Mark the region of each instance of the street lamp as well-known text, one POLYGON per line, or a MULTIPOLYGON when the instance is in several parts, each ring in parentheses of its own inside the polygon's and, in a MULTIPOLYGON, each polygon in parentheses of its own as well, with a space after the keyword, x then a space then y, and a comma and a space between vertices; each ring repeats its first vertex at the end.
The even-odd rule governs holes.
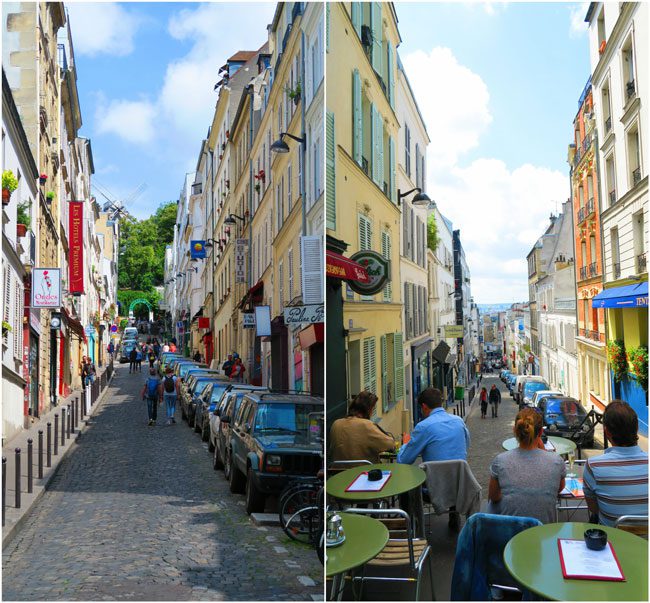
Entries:
POLYGON ((208 238, 205 243, 205 247, 213 247, 214 243, 217 243, 218 241, 212 238, 208 238))
POLYGON ((224 224, 230 226, 236 225, 236 223, 235 218, 243 222, 245 222, 245 218, 232 213, 224 220, 224 224))
POLYGON ((288 136, 294 140, 303 144, 305 141, 304 135, 302 138, 298 137, 286 132, 280 134, 280 138, 274 142, 272 144, 270 148, 271 152, 282 153, 289 153, 290 150, 288 145, 283 140, 284 136, 288 136))
POLYGON ((411 203, 415 206, 423 207, 428 205, 432 202, 426 193, 423 193, 419 187, 416 187, 402 194, 398 188, 398 205, 401 205, 401 199, 416 191, 418 193, 412 198, 411 203))

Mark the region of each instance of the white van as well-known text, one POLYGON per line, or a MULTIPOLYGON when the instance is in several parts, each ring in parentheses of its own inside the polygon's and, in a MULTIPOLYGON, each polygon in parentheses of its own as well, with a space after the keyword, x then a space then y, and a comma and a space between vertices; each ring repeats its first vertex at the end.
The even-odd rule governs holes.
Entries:
POLYGON ((524 380, 545 382, 544 378, 538 375, 518 375, 515 382, 513 390, 513 395, 515 402, 521 403, 521 397, 523 388, 524 380))
POLYGON ((134 327, 126 327, 124 330, 123 336, 123 340, 130 340, 134 339, 137 340, 138 336, 138 329, 134 327))

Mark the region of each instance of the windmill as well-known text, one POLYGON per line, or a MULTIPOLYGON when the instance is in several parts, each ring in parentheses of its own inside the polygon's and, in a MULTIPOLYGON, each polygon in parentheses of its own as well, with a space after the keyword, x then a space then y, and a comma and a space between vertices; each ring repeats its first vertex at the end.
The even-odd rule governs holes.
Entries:
POLYGON ((109 217, 109 223, 114 222, 118 219, 123 218, 130 220, 134 219, 125 207, 130 206, 147 188, 146 183, 142 183, 126 198, 122 201, 117 200, 116 196, 107 189, 104 185, 99 183, 94 178, 92 186, 98 193, 107 200, 102 207, 102 211, 112 213, 109 217))

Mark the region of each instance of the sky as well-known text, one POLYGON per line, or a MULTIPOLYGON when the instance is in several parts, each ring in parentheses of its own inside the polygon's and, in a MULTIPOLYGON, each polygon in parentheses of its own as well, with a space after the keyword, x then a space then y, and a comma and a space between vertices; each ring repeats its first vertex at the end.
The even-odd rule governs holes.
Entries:
MULTIPOLYGON (((139 187, 142 193, 125 206, 137 218, 147 218, 162 203, 178 199, 186 173, 195 171, 201 144, 211 124, 218 93, 213 90, 219 68, 238 50, 257 50, 267 39, 267 26, 272 19, 276 3, 193 3, 135 2, 121 3, 99 2, 66 2, 72 34, 83 123, 80 135, 91 138, 95 170, 94 181, 118 200, 127 200, 139 187)), ((98 201, 105 200, 97 193, 98 201)))
POLYGON ((471 275, 472 296, 478 304, 528 300, 526 256, 548 225, 551 212, 557 213, 570 194, 567 148, 573 137, 572 123, 578 109, 578 100, 590 75, 588 39, 585 19, 588 3, 422 3, 400 2, 395 4, 402 43, 398 49, 432 141, 427 152, 427 193, 460 232, 471 275))

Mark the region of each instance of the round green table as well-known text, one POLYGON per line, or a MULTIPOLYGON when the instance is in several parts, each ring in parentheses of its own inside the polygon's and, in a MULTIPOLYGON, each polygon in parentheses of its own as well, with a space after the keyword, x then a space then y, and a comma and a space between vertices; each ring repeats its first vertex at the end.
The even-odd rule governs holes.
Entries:
MULTIPOLYGON (((548 436, 548 439, 556 448, 555 452, 560 455, 563 456, 575 451, 577 447, 574 441, 568 439, 555 436, 548 436)), ((503 448, 508 451, 517 448, 519 445, 515 437, 507 439, 501 444, 503 448)))
POLYGON ((376 519, 362 515, 339 512, 346 538, 342 544, 334 547, 326 547, 326 575, 329 577, 341 574, 366 563, 375 557, 385 546, 389 538, 389 532, 385 525, 376 519))
POLYGON ((516 581, 537 595, 550 600, 581 601, 648 601, 648 542, 637 536, 619 529, 585 523, 567 523, 549 524, 528 529, 516 535, 509 541, 504 550, 504 558, 505 566, 516 581), (567 539, 583 539, 585 530, 597 527, 606 531, 618 559, 625 578, 624 582, 598 580, 564 579, 562 572, 557 542, 558 538, 567 539))
POLYGON ((329 478, 326 487, 327 494, 337 499, 357 502, 364 501, 372 501, 394 496, 408 492, 422 485, 426 478, 425 472, 417 466, 402 464, 374 464, 350 468, 329 478), (374 468, 391 471, 391 477, 379 492, 345 492, 346 488, 353 482, 360 473, 369 471, 374 468))

